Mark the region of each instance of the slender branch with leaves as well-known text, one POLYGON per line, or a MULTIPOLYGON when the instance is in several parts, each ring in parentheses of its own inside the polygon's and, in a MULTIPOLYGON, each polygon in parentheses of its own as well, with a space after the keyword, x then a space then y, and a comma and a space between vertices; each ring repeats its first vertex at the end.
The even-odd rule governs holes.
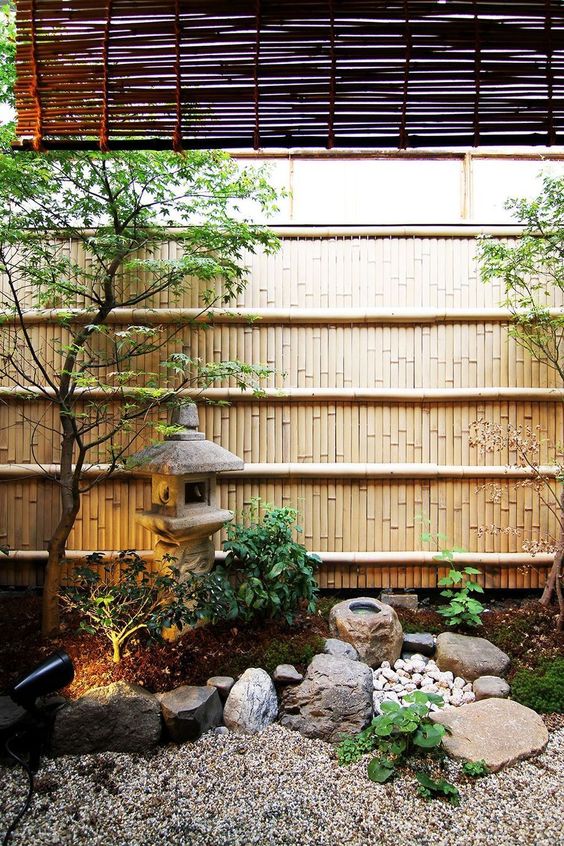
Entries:
POLYGON ((56 446, 51 461, 58 461, 60 469, 52 479, 60 488, 60 518, 50 538, 44 591, 43 632, 50 635, 58 626, 59 567, 84 493, 124 465, 138 438, 153 430, 162 431, 163 418, 171 407, 183 400, 186 389, 202 389, 218 382, 254 390, 271 370, 263 365, 220 359, 207 362, 198 354, 197 337, 206 330, 205 318, 212 306, 222 307, 236 299, 245 287, 245 256, 258 250, 274 251, 278 240, 266 227, 252 223, 240 210, 243 203, 254 212, 269 213, 277 198, 262 169, 242 169, 222 151, 186 153, 50 154, 19 153, 0 155, 0 313, 0 381, 21 396, 47 403, 51 410, 38 416, 38 402, 23 405, 28 424, 56 446), (175 322, 159 321, 159 305, 199 303, 197 316, 175 322), (31 328, 38 311, 49 310, 52 325, 39 332, 31 328))
MULTIPOLYGON (((505 204, 523 228, 522 236, 514 243, 497 241, 487 238, 481 239, 480 262, 482 279, 487 282, 500 280, 504 288, 505 298, 502 304, 509 310, 512 318, 510 334, 534 359, 554 370, 560 387, 564 382, 564 308, 564 178, 547 175, 542 179, 542 190, 534 200, 512 199, 505 204)), ((529 464, 526 450, 520 457, 530 466, 539 494, 552 504, 548 506, 556 516, 562 530, 553 547, 555 558, 541 600, 547 607, 556 598, 560 607, 559 627, 564 628, 563 580, 564 534, 564 490, 562 486, 562 474, 558 473, 555 480, 538 473, 538 463, 529 464)), ((515 433, 510 427, 503 436, 514 440, 515 433)), ((555 443, 555 452, 561 454, 562 447, 555 443)))

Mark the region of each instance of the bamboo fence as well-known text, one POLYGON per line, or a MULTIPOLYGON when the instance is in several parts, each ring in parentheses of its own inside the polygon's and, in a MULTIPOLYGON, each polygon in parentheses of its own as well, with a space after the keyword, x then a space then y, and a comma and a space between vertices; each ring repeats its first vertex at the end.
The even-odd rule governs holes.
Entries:
MULTIPOLYGON (((349 232, 314 228, 282 231, 282 248, 276 256, 249 256, 249 285, 229 316, 219 314, 211 329, 187 327, 183 340, 191 354, 209 360, 234 358, 266 363, 276 369, 261 400, 228 384, 208 393, 210 399, 229 399, 230 406, 200 404, 200 429, 245 460, 246 470, 220 477, 219 494, 223 505, 239 513, 256 495, 269 502, 299 507, 306 545, 325 558, 318 576, 322 588, 433 587, 441 570, 433 559, 434 550, 421 541, 421 514, 453 544, 468 551, 459 558, 479 563, 487 587, 534 588, 542 584, 549 557, 523 554, 522 541, 555 531, 549 512, 521 482, 523 474, 505 472, 513 455, 483 459, 469 445, 469 426, 478 417, 505 424, 540 425, 547 438, 559 442, 564 422, 563 393, 550 370, 531 359, 507 334, 507 313, 498 307, 502 294, 495 285, 485 286, 478 279, 475 235, 455 228, 438 232, 349 232), (507 495, 501 504, 492 505, 483 486, 493 480, 507 495), (511 526, 516 532, 477 537, 480 526, 511 526)), ((40 585, 46 545, 57 516, 59 491, 40 469, 59 460, 53 437, 21 416, 54 423, 53 410, 43 398, 25 399, 8 385, 0 388, 0 542, 14 552, 0 559, 0 584, 40 585)), ((152 549, 152 538, 133 518, 150 504, 150 483, 122 473, 97 486, 85 498, 70 541, 72 559, 93 550, 152 549)), ((54 341, 65 338, 55 312, 29 312, 28 326, 46 362, 52 361, 54 341)), ((198 305, 197 285, 184 301, 175 304, 163 294, 152 311, 135 315, 135 320, 184 321, 198 305)), ((171 255, 176 248, 174 243, 162 245, 162 255, 171 255)), ((131 314, 117 314, 116 327, 131 319, 131 314)), ((67 246, 80 261, 78 244, 67 246)), ((142 365, 149 371, 156 363, 148 359, 142 365)))

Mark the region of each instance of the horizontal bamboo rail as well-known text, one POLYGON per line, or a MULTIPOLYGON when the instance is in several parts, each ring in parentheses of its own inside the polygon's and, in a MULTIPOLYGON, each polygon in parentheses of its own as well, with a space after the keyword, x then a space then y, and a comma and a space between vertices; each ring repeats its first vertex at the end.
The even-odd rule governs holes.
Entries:
POLYGON ((373 150, 336 147, 330 150, 301 148, 273 148, 257 151, 253 150, 245 151, 236 148, 230 152, 234 159, 260 159, 313 160, 340 160, 344 159, 361 160, 427 160, 433 161, 452 160, 464 161, 467 157, 471 160, 499 160, 537 161, 541 163, 545 161, 558 161, 564 159, 564 153, 553 148, 538 146, 533 149, 513 148, 491 150, 486 148, 465 150, 451 150, 430 148, 424 149, 415 148, 402 150, 382 149, 373 150))
MULTIPOLYGON (((298 403, 315 402, 356 402, 394 404, 437 404, 486 402, 527 402, 560 403, 564 401, 564 388, 514 388, 510 387, 446 388, 298 388, 265 388, 258 397, 253 391, 234 388, 185 389, 177 393, 179 397, 205 402, 226 401, 230 403, 249 402, 294 402, 298 403)), ((0 386, 0 400, 5 401, 29 397, 48 400, 55 396, 51 388, 20 388, 0 386)), ((90 400, 118 398, 133 393, 125 389, 118 391, 87 388, 76 388, 75 396, 90 400)))
MULTIPOLYGON (((525 230, 521 224, 492 224, 470 223, 442 224, 436 223, 418 224, 305 224, 269 223, 268 228, 274 231, 278 237, 285 239, 299 238, 304 239, 356 238, 469 238, 473 239, 482 235, 503 238, 516 238, 525 230)), ((166 236, 172 241, 177 236, 181 235, 187 230, 170 227, 166 232, 166 236)), ((53 229, 53 237, 68 242, 68 234, 53 229)), ((96 235, 96 230, 84 229, 79 233, 85 237, 96 235)))
MULTIPOLYGON (((315 553, 321 558, 324 564, 354 564, 376 566, 399 565, 403 564, 444 567, 446 561, 436 559, 438 551, 416 551, 408 550, 389 552, 334 552, 320 551, 315 553)), ((454 564, 477 564, 485 566, 505 567, 526 566, 549 566, 553 560, 553 554, 541 553, 534 555, 523 553, 483 553, 462 552, 454 554, 454 564)), ((7 556, 10 560, 26 562, 36 561, 41 562, 46 561, 48 554, 47 550, 10 550, 7 556)), ((65 558, 72 561, 84 559, 91 552, 83 550, 67 550, 65 558)), ((137 553, 146 560, 152 560, 154 556, 153 550, 142 550, 137 553)), ((105 561, 116 555, 118 551, 107 550, 100 553, 105 561)), ((217 562, 225 560, 226 552, 216 551, 215 556, 217 562)))
MULTIPOLYGON (((535 472, 527 467, 505 466, 461 465, 441 465, 430 463, 392 463, 388 464, 332 462, 313 463, 283 462, 265 463, 249 463, 241 470, 218 473, 219 477, 225 479, 250 478, 329 478, 362 479, 435 479, 445 478, 458 479, 466 478, 475 479, 483 478, 490 479, 526 479, 535 477, 535 472)), ((60 471, 60 464, 0 464, 0 478, 31 478, 39 476, 57 477, 60 471)), ((91 477, 106 473, 109 468, 108 464, 85 465, 84 476, 91 477)), ((129 471, 119 470, 113 472, 111 478, 126 475, 135 478, 145 475, 134 469, 129 471)), ((543 475, 556 476, 559 471, 556 466, 542 466, 538 469, 543 475)))
MULTIPOLYGON (((264 325, 363 324, 373 325, 467 323, 509 323, 518 312, 513 313, 504 308, 455 309, 411 308, 321 308, 317 309, 297 308, 280 309, 274 308, 239 308, 211 309, 204 312, 198 308, 115 308, 105 322, 114 325, 207 323, 222 324, 245 324, 259 322, 264 325)), ((26 325, 55 324, 62 321, 73 323, 86 323, 92 319, 92 313, 82 309, 29 309, 22 314, 26 325)), ((0 312, 1 325, 11 325, 19 323, 19 317, 12 312, 0 312)), ((564 315, 564 308, 549 309, 550 316, 559 317, 564 315)))

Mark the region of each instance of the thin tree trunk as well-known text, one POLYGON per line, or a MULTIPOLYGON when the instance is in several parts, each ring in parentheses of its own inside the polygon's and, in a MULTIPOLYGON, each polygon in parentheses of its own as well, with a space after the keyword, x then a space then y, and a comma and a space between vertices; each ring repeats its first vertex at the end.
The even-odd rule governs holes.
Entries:
POLYGON ((73 526, 79 507, 63 513, 48 545, 48 558, 44 574, 43 596, 42 603, 42 636, 51 637, 56 635, 59 629, 60 621, 58 593, 60 588, 60 574, 62 562, 64 560, 67 541, 73 526))
POLYGON ((559 542, 554 561, 546 582, 540 601, 546 607, 550 606, 555 595, 558 597, 558 591, 561 590, 562 566, 564 555, 564 490, 560 496, 561 519, 561 526, 559 542))
POLYGON ((75 439, 69 420, 62 415, 61 419, 63 431, 60 472, 61 514, 58 524, 48 544, 48 559, 44 576, 42 611, 42 636, 50 637, 58 633, 60 621, 58 593, 60 588, 60 575, 61 565, 65 555, 67 541, 80 508, 80 496, 76 474, 73 470, 73 458, 75 439))

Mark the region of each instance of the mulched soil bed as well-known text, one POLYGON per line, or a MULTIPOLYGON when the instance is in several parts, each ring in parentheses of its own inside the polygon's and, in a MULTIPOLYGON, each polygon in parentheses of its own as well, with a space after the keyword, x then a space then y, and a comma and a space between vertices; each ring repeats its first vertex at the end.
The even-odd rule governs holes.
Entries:
MULTIPOLYGON (((30 669, 56 649, 64 648, 72 658, 76 669, 75 681, 63 692, 72 699, 82 695, 87 689, 123 679, 140 684, 152 692, 169 690, 181 684, 204 684, 211 675, 237 675, 250 666, 261 666, 271 673, 278 663, 293 663, 302 671, 315 653, 321 651, 321 639, 328 636, 327 616, 330 608, 340 597, 323 597, 317 614, 299 614, 292 627, 283 622, 266 621, 259 625, 224 625, 199 627, 189 632, 175 644, 159 644, 140 639, 131 642, 120 665, 112 663, 108 640, 77 631, 77 620, 66 619, 60 637, 54 640, 44 640, 39 636, 40 596, 31 592, 14 592, 0 595, 0 690, 4 690, 20 675, 30 669)), ((508 653, 513 661, 510 677, 520 667, 536 667, 541 660, 563 653, 564 635, 556 632, 556 614, 532 600, 522 601, 506 600, 484 614, 484 627, 469 630, 465 633, 486 637, 508 653)), ((406 631, 444 631, 444 620, 431 608, 422 608, 415 613, 400 609, 399 616, 406 631)))

